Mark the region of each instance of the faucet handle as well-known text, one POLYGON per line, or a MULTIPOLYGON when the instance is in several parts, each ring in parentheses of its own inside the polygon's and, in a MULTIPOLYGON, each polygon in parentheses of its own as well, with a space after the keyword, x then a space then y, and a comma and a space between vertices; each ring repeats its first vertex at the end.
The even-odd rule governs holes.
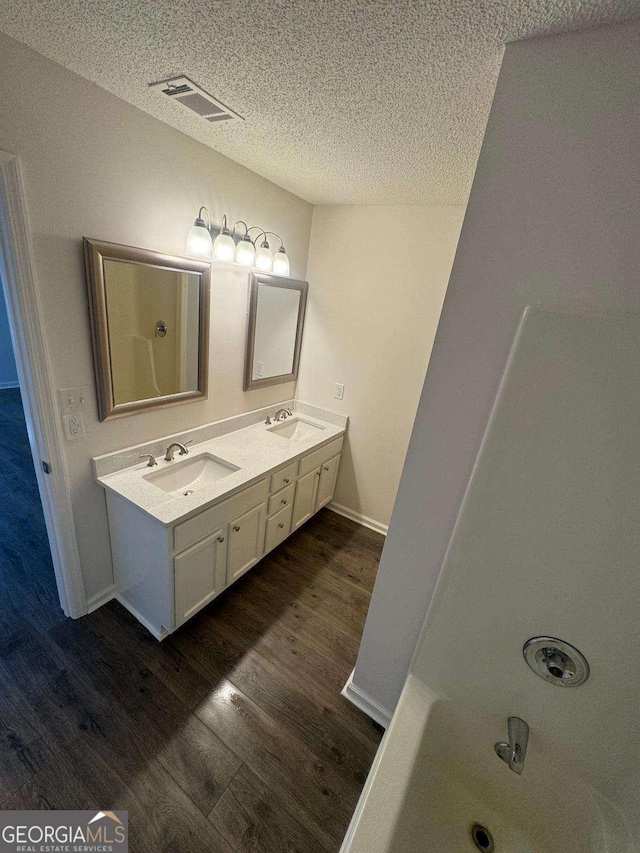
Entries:
POLYGON ((513 771, 519 775, 522 774, 527 750, 529 735, 529 726, 525 721, 517 717, 508 717, 508 732, 509 742, 499 742, 495 744, 495 750, 497 754, 509 767, 513 771))
POLYGON ((272 422, 270 417, 268 414, 264 423, 267 425, 271 425, 272 422))
POLYGON ((148 459, 147 466, 145 467, 153 467, 157 465, 157 462, 154 457, 153 454, 143 454, 138 458, 143 459, 148 459))

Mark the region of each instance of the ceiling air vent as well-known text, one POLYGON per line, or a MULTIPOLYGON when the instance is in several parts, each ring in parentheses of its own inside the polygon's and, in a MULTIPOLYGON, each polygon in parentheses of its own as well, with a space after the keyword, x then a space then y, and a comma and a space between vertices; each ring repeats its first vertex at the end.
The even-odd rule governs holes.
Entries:
POLYGON ((164 95, 200 117, 212 123, 234 120, 245 120, 240 115, 209 94, 185 75, 179 76, 148 84, 152 87, 160 87, 159 91, 164 95))

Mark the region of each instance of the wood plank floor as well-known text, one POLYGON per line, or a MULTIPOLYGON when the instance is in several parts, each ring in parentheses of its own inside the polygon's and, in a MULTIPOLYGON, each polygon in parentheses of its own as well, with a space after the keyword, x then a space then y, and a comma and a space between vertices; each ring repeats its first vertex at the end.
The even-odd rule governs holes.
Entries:
POLYGON ((0 802, 3 808, 128 808, 132 851, 218 851, 244 853, 333 853, 338 850, 380 739, 382 731, 338 694, 354 664, 383 540, 380 535, 324 510, 176 634, 159 644, 115 601, 79 621, 65 620, 51 595, 52 569, 47 560, 43 529, 33 526, 34 509, 22 508, 24 521, 0 518, 12 550, 2 553, 2 596, 0 622, 0 802))

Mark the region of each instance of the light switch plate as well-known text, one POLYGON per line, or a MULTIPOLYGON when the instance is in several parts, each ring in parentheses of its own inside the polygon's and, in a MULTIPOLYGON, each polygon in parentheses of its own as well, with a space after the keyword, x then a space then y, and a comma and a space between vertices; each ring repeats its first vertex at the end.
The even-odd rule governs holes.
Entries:
POLYGON ((62 415, 66 415, 84 411, 88 408, 90 398, 89 391, 89 386, 78 386, 80 387, 58 389, 58 394, 60 410, 62 415))
POLYGON ((345 385, 340 383, 336 383, 334 390, 334 398, 338 400, 343 400, 344 398, 345 385))

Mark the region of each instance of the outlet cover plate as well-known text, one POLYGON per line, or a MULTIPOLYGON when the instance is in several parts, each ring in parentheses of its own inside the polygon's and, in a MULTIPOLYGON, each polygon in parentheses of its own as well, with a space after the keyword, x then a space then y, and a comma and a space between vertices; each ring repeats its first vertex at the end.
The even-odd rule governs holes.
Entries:
POLYGON ((65 428, 65 433, 68 440, 75 440, 85 436, 85 431, 82 413, 79 412, 63 416, 63 420, 65 428))

